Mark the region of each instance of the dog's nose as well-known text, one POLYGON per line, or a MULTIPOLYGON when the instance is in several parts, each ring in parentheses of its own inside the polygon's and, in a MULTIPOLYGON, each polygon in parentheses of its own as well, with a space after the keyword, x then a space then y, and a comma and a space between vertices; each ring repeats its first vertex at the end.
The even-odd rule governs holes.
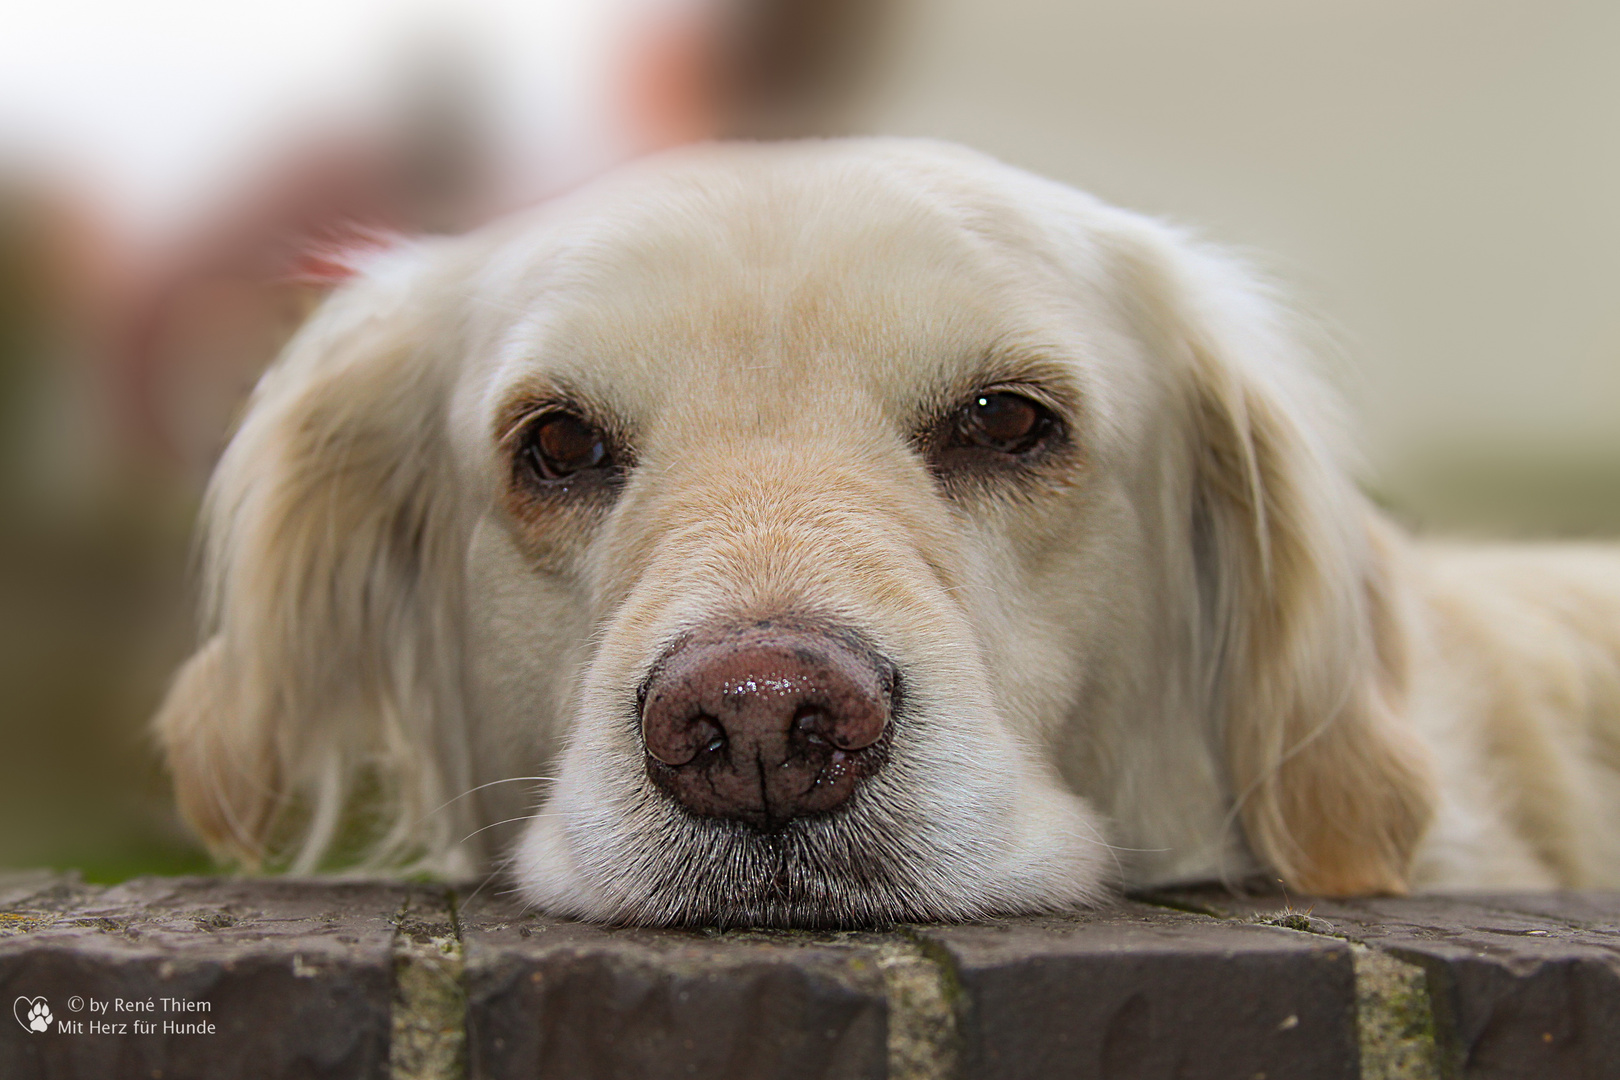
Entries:
POLYGON ((690 637, 666 657, 644 688, 642 727, 650 779, 695 814, 736 819, 767 829, 793 818, 828 811, 847 801, 861 779, 880 768, 886 756, 886 734, 895 690, 895 673, 886 662, 825 632, 766 622, 690 637))

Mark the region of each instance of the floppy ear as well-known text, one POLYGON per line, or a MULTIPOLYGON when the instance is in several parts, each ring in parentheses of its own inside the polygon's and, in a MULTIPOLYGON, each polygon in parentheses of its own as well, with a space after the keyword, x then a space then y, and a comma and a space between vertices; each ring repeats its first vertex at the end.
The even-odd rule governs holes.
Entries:
POLYGON ((371 861, 424 862, 449 871, 455 817, 427 813, 468 783, 458 682, 462 532, 451 504, 450 451, 446 434, 452 353, 433 339, 430 300, 412 256, 395 253, 370 276, 334 296, 261 381, 210 485, 202 520, 206 586, 203 646, 182 669, 156 720, 183 813, 216 852, 254 865, 289 863, 294 871, 311 871, 354 821, 353 795, 364 794, 366 843, 371 861))
POLYGON ((1243 268, 1168 231, 1149 226, 1134 260, 1164 349, 1176 358, 1190 421, 1193 473, 1186 521, 1200 592, 1199 667, 1214 720, 1222 726, 1235 807, 1252 853, 1295 889, 1326 895, 1404 892, 1413 852, 1432 815, 1432 786, 1425 749, 1404 723, 1405 651, 1391 599, 1393 561, 1380 520, 1337 462, 1328 438, 1332 412, 1304 369, 1299 346, 1281 309, 1243 268))

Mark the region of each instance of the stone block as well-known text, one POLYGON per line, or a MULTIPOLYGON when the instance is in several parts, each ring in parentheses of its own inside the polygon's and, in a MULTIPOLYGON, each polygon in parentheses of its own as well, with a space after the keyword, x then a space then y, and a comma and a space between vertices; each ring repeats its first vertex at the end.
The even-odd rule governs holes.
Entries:
POLYGON ((815 1078, 877 1078, 885 1076, 888 1056, 888 1006, 876 952, 863 936, 751 931, 723 932, 611 929, 558 921, 495 905, 462 914, 471 1076, 493 1080, 658 1080, 664 1078, 791 1080, 815 1078))
POLYGON ((0 922, 0 1001, 45 998, 54 1018, 50 1031, 34 1035, 9 1018, 0 1030, 0 1076, 10 1080, 112 1080, 261 1077, 357 1080, 388 1075, 393 917, 409 891, 401 886, 281 880, 144 879, 104 890, 58 881, 6 905, 10 917, 0 922), (156 1024, 152 1032, 133 1025, 156 1024))
POLYGON ((921 935, 948 956, 961 986, 965 1073, 976 1080, 1045 1077, 1105 1080, 1231 1078, 1253 1080, 1354 1080, 1358 1076, 1354 973, 1349 947, 1335 939, 1127 903, 1109 910, 1072 916, 1010 920, 966 926, 919 928, 921 935))

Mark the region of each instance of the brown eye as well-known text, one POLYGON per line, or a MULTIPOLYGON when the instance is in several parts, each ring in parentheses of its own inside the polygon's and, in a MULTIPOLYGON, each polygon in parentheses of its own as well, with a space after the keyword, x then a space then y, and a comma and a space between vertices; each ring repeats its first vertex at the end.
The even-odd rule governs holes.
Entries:
POLYGON ((1025 453, 1035 448, 1049 435, 1056 424, 1056 418, 1047 409, 1028 398, 1010 391, 975 395, 961 410, 957 424, 958 436, 961 441, 1000 453, 1012 455, 1025 453))
POLYGON ((554 412, 543 415, 531 425, 524 438, 520 453, 523 459, 538 478, 547 481, 562 481, 590 471, 605 472, 613 467, 606 436, 599 428, 578 416, 568 412, 554 412))
POLYGON ((922 447, 935 474, 951 485, 972 480, 984 481, 996 476, 1013 477, 1048 461, 1048 451, 1056 452, 1067 444, 1066 429, 1061 417, 1032 397, 1014 390, 983 389, 944 415, 922 437, 922 447))

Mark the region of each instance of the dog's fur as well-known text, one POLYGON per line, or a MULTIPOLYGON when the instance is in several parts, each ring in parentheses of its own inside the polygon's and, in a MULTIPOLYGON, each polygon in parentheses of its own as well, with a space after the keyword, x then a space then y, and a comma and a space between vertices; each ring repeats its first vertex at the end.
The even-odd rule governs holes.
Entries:
POLYGON ((371 860, 464 874, 499 859, 484 826, 527 816, 509 870, 525 897, 549 911, 603 920, 841 925, 1058 908, 1094 900, 1107 887, 1273 874, 1301 892, 1342 895, 1436 888, 1620 886, 1620 555, 1598 547, 1452 548, 1416 543, 1381 518, 1340 468, 1328 416, 1284 311, 1245 269, 1170 228, 956 148, 904 140, 694 148, 645 162, 481 234, 394 250, 329 302, 262 381, 216 474, 206 509, 207 633, 158 718, 185 814, 220 851, 311 870, 342 836, 369 834, 371 860), (887 763, 842 809, 770 832, 685 812, 647 780, 636 691, 668 644, 694 626, 778 615, 818 619, 854 631, 894 663, 904 686, 887 763), (967 479, 929 469, 927 432, 970 394, 1009 385, 1040 398, 1064 423, 1063 445, 1029 466, 967 479), (616 434, 630 467, 617 489, 538 499, 515 480, 511 434, 542 402, 569 400, 616 434))

